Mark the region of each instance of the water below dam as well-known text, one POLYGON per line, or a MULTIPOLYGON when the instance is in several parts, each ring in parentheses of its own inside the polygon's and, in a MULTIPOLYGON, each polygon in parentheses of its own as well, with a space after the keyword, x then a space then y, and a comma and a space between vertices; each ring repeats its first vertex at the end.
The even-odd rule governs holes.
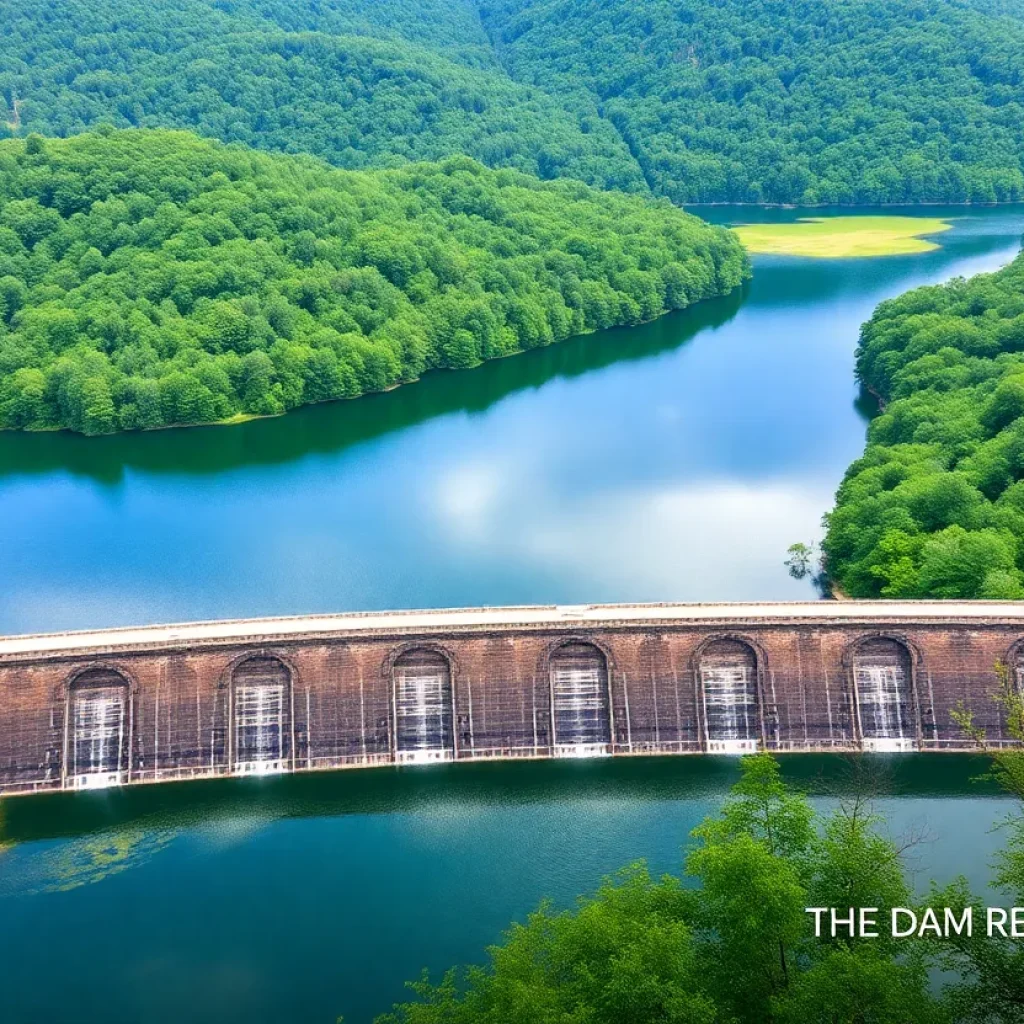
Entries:
MULTIPOLYGON (((565 907, 623 865, 645 857, 653 872, 679 871, 689 831, 715 807, 737 774, 735 758, 672 758, 446 766, 229 780, 11 800, 7 833, 17 844, 0 856, 0 960, 4 967, 4 1021, 13 1024, 50 1020, 71 1024, 332 1024, 341 1013, 347 1024, 365 1024, 406 994, 402 985, 428 967, 435 978, 454 962, 481 962, 484 947, 546 897, 565 907)), ((877 756, 886 793, 875 804, 894 836, 921 835, 908 860, 920 885, 964 873, 980 888, 1000 836, 991 829, 1013 805, 973 779, 984 769, 977 758, 942 755, 877 756)), ((786 770, 811 789, 820 808, 827 808, 850 780, 849 764, 833 756, 790 757, 786 770)))
MULTIPOLYGON (((879 301, 912 287, 1000 267, 1019 250, 1024 208, 927 210, 956 218, 937 250, 912 256, 840 260, 756 257, 754 281, 737 293, 639 328, 608 331, 459 373, 437 373, 395 392, 241 425, 89 439, 61 434, 0 434, 0 634, 200 619, 386 608, 614 601, 761 600, 813 598, 811 582, 791 579, 782 564, 789 543, 816 541, 845 467, 861 453, 871 404, 858 395, 853 370, 858 328, 879 301)), ((202 783, 11 800, 6 806, 9 849, 0 853, 0 952, 5 1024, 57 1020, 71 1024, 279 1024, 283 1022, 365 1024, 401 997, 405 979, 482 957, 483 948, 546 896, 565 906, 617 868, 645 856, 655 871, 678 869, 688 833, 721 799, 737 770, 728 758, 448 766, 202 783)), ((1010 805, 972 779, 981 768, 971 758, 879 758, 892 771, 878 805, 896 834, 921 827, 932 837, 911 856, 921 882, 963 872, 981 886, 1000 836, 990 830, 1010 805)), ((805 757, 787 762, 827 806, 847 769, 840 759, 805 757)), ((796 218, 802 211, 717 210, 708 215, 724 221, 796 218)))

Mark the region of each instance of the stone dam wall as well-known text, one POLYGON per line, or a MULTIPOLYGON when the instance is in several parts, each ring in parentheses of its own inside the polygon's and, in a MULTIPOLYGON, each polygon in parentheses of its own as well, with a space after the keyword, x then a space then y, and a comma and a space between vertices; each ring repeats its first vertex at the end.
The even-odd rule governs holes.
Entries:
POLYGON ((1012 686, 1024 681, 1024 606, 1007 603, 815 602, 806 604, 597 606, 454 610, 228 622, 0 639, 0 793, 9 794, 272 772, 510 758, 841 751, 953 751, 974 749, 950 714, 961 703, 972 710, 993 746, 1009 743, 996 694, 1000 684, 997 662, 1007 666, 1012 686))

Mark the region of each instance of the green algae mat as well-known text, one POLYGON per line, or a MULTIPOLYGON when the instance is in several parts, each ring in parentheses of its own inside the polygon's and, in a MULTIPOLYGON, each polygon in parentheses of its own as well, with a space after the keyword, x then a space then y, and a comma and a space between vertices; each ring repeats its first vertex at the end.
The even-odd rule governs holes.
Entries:
POLYGON ((939 244, 926 237, 948 230, 952 226, 948 221, 938 218, 881 215, 877 216, 847 216, 816 218, 804 218, 792 223, 754 224, 740 225, 734 229, 749 252, 757 254, 777 254, 824 258, 865 257, 915 253, 937 249, 939 244))

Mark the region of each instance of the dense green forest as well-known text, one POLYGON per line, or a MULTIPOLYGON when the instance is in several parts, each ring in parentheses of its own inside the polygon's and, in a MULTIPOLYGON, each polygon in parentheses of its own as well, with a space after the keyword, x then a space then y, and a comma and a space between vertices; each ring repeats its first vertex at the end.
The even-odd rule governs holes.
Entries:
POLYGON ((642 175, 613 126, 596 116, 583 120, 538 89, 514 83, 497 63, 469 0, 304 0, 89 0, 27 0, 3 6, 3 45, 0 49, 0 127, 15 135, 30 132, 66 136, 105 121, 119 127, 185 127, 224 141, 239 141, 258 148, 312 153, 343 167, 387 166, 463 154, 495 167, 513 167, 545 178, 571 177, 628 191, 647 191, 642 175))
POLYGON ((178 127, 260 148, 315 154, 346 168, 389 166, 464 153, 492 167, 513 167, 544 178, 573 177, 601 187, 654 192, 678 202, 920 203, 1004 201, 1024 197, 1024 8, 1004 0, 683 0, 101 0, 25 0, 4 5, 4 44, 0 51, 0 131, 66 136, 106 121, 119 127, 178 127))
POLYGON ((881 304, 863 329, 856 364, 860 380, 884 401, 884 410, 870 425, 866 453, 848 471, 830 516, 824 550, 828 574, 846 594, 857 597, 1024 598, 1024 254, 998 272, 915 290, 881 304))
MULTIPOLYGON (((424 979, 412 985, 416 998, 377 1020, 381 1024, 817 1024, 1018 1024, 1024 991, 1020 942, 985 934, 985 911, 963 878, 922 897, 909 882, 907 866, 914 853, 914 837, 890 837, 884 820, 873 812, 871 781, 863 777, 829 814, 817 814, 804 796, 785 785, 776 761, 764 753, 741 761, 742 776, 723 808, 694 831, 683 874, 652 878, 642 863, 620 873, 571 912, 544 905, 489 950, 485 966, 451 971, 435 985, 424 979), (970 906, 976 923, 970 935, 892 937, 891 908, 914 908, 921 919, 924 906, 949 907, 957 916, 970 906), (853 908, 875 908, 877 937, 852 936, 841 927, 832 935, 827 913, 818 939, 807 907, 832 908, 843 917, 853 908), (928 973, 941 966, 948 971, 941 991, 928 973)), ((1005 905, 1017 905, 1024 892, 1024 821, 1017 805, 995 864, 997 888, 1005 905)), ((1019 801, 1023 766, 1020 752, 997 756, 996 774, 1019 801)))
POLYGON ((214 143, 181 131, 107 129, 63 140, 32 137, 0 143, 0 426, 24 428, 61 427, 88 433, 228 419, 239 414, 276 414, 299 405, 386 389, 436 367, 463 367, 595 329, 637 323, 733 288, 748 274, 747 257, 732 232, 707 225, 664 201, 596 191, 576 181, 545 183, 511 170, 491 171, 464 157, 388 171, 342 171, 309 157, 289 157, 214 143))
POLYGON ((505 65, 517 80, 539 84, 583 116, 602 115, 616 125, 630 145, 653 190, 678 202, 754 202, 857 203, 1010 200, 1024 196, 1024 132, 1024 10, 1019 3, 952 0, 604 0, 480 0, 483 19, 505 65))

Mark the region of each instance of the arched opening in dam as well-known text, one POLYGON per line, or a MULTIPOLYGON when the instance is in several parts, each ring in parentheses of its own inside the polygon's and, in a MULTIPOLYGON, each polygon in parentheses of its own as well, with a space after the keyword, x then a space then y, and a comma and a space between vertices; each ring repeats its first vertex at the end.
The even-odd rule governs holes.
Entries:
POLYGON ((425 648, 417 648, 405 652, 393 662, 392 673, 395 731, 395 760, 399 763, 422 763, 454 759, 453 696, 451 667, 448 658, 439 651, 425 648))
POLYGON ((887 636, 864 640, 855 647, 853 658, 853 681, 862 741, 865 750, 888 752, 913 750, 916 744, 911 679, 911 657, 906 645, 887 636))
POLYGON ((129 768, 130 748, 130 712, 131 690, 127 679, 117 671, 105 668, 93 668, 82 672, 71 681, 68 689, 66 763, 68 785, 77 788, 91 788, 122 784, 129 768))
POLYGON ((570 642, 557 648, 550 657, 550 677, 554 750, 556 756, 588 756, 611 753, 611 719, 607 660, 603 652, 592 643, 570 642))
POLYGON ((280 659, 272 657, 253 657, 240 662, 232 672, 233 764, 236 774, 259 774, 286 770, 290 767, 291 749, 291 671, 280 659))
POLYGON ((734 754, 756 751, 761 733, 758 687, 757 654, 749 644, 736 639, 719 639, 706 644, 700 655, 699 670, 707 738, 708 752, 734 754))

